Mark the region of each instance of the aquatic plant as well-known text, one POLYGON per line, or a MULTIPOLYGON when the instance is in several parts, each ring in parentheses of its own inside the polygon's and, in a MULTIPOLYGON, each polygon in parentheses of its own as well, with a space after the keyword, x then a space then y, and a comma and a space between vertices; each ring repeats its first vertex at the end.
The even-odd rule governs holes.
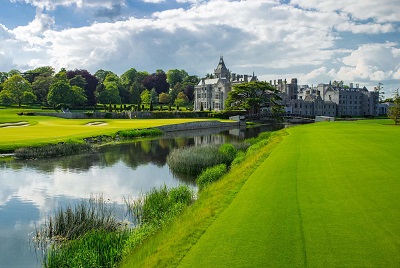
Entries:
POLYGON ((227 168, 226 164, 220 164, 215 166, 208 168, 201 173, 196 180, 199 190, 201 190, 206 186, 218 180, 227 172, 227 168))
POLYGON ((28 147, 16 149, 14 153, 16 158, 21 159, 31 159, 52 157, 72 155, 85 152, 92 152, 93 150, 92 145, 85 143, 80 143, 73 141, 68 141, 68 142, 35 147, 28 147))

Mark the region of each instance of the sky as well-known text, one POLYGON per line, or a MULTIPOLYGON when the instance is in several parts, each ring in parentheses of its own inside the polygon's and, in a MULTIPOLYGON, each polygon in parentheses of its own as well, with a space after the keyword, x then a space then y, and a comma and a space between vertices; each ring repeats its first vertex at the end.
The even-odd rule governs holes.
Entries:
POLYGON ((93 74, 100 69, 112 71, 119 75, 131 68, 152 73, 157 70, 184 69, 190 74, 202 77, 214 71, 222 55, 226 65, 233 73, 257 75, 260 80, 297 79, 299 84, 316 85, 334 80, 366 86, 370 91, 381 82, 387 97, 391 97, 396 89, 400 87, 400 4, 398 0, 223 0, 1 0, 0 17, 0 71, 8 72, 11 68, 23 71, 42 66, 53 66, 57 72, 62 67, 69 69, 85 69, 93 74))

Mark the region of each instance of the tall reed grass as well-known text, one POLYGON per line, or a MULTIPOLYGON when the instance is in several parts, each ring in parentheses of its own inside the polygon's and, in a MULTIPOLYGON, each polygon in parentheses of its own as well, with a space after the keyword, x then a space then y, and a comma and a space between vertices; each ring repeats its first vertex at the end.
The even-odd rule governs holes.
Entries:
POLYGON ((238 146, 242 150, 247 147, 246 145, 236 144, 224 144, 222 145, 208 145, 196 147, 177 148, 171 151, 167 158, 167 162, 170 168, 173 172, 187 174, 198 175, 207 168, 220 164, 224 164, 229 166, 236 156, 238 149, 234 146, 238 146))
POLYGON ((210 167, 205 170, 197 177, 196 182, 198 186, 199 190, 201 190, 208 185, 218 180, 227 172, 227 168, 226 164, 221 164, 211 167, 210 167))
POLYGON ((49 216, 43 225, 36 227, 35 233, 33 240, 36 250, 42 254, 44 265, 46 268, 49 261, 54 262, 59 259, 57 256, 65 254, 64 251, 70 252, 71 241, 80 240, 87 234, 96 230, 112 233, 120 230, 122 226, 120 222, 116 218, 114 214, 114 209, 111 204, 106 201, 102 196, 90 198, 88 201, 83 201, 75 206, 69 206, 65 209, 61 208, 57 210, 53 216, 49 216))
POLYGON ((73 141, 69 141, 65 143, 53 144, 37 147, 28 147, 16 149, 14 153, 16 158, 21 159, 31 159, 42 158, 62 156, 73 155, 80 153, 87 152, 92 152, 93 150, 92 145, 85 143, 80 143, 73 141))
POLYGON ((127 139, 133 138, 144 137, 157 136, 162 134, 163 133, 161 130, 154 128, 150 128, 152 129, 139 129, 127 130, 119 131, 115 134, 122 138, 127 139))

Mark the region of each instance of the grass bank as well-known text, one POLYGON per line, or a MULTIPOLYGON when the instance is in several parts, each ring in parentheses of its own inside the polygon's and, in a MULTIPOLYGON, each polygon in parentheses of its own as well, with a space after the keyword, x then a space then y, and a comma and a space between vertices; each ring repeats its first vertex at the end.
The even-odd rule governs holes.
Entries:
POLYGON ((129 255, 122 263, 121 267, 313 267, 400 267, 400 224, 400 208, 398 204, 400 196, 399 164, 400 158, 399 127, 393 126, 391 120, 364 120, 355 122, 335 122, 306 125, 279 131, 270 138, 269 143, 252 147, 240 165, 235 165, 227 175, 201 192, 197 202, 186 210, 175 222, 158 233, 129 255))
POLYGON ((4 153, 13 152, 16 148, 52 144, 66 141, 76 139, 80 140, 87 137, 105 135, 112 135, 119 131, 148 128, 156 127, 166 125, 208 120, 209 119, 115 119, 104 119, 99 122, 99 120, 89 119, 66 119, 43 116, 20 116, 16 114, 21 111, 28 112, 31 110, 25 109, 9 109, 0 109, 0 153, 4 153))
POLYGON ((289 133, 249 178, 229 206, 205 231, 195 245, 188 249, 178 266, 183 267, 386 267, 400 267, 400 226, 397 222, 400 218, 400 168, 398 164, 400 160, 400 128, 392 125, 384 125, 392 122, 386 120, 378 121, 366 120, 355 122, 340 122, 312 124, 288 129, 289 133))
POLYGON ((258 165, 262 163, 272 150, 282 139, 285 134, 285 130, 274 134, 267 145, 263 140, 263 147, 255 150, 249 149, 245 160, 239 165, 233 165, 230 172, 220 180, 204 188, 199 194, 198 200, 191 206, 186 209, 177 219, 147 240, 143 244, 128 255, 122 262, 121 267, 156 267, 177 266, 190 248, 194 245, 207 229, 229 205, 235 197, 247 179, 254 171, 258 165))

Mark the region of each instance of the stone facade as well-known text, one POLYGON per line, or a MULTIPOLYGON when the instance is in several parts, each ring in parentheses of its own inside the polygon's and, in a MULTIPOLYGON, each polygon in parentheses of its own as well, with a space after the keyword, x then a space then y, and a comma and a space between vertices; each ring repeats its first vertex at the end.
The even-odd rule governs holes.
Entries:
POLYGON ((358 84, 354 87, 351 82, 349 87, 345 86, 341 83, 318 84, 316 87, 302 86, 297 85, 297 79, 292 79, 292 84, 282 83, 282 80, 274 81, 274 86, 281 92, 282 104, 287 112, 309 116, 376 116, 380 113, 378 109, 379 103, 379 93, 375 91, 368 91, 366 87, 360 88, 358 84))
POLYGON ((222 55, 216 69, 214 70, 214 74, 209 77, 201 79, 198 85, 195 86, 194 91, 194 110, 214 110, 219 111, 225 109, 224 105, 230 91, 231 91, 234 84, 253 81, 257 81, 257 77, 253 75, 239 75, 235 73, 231 73, 229 69, 226 67, 222 55))

